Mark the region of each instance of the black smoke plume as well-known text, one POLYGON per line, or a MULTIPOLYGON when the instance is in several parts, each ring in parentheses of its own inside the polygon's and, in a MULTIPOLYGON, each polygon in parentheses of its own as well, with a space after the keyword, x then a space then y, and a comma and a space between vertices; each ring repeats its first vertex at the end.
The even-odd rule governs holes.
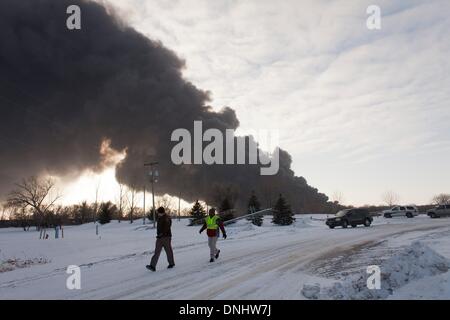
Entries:
POLYGON ((296 210, 320 210, 328 198, 308 185, 304 178, 295 176, 290 169, 291 158, 287 152, 281 150, 279 175, 261 177, 257 165, 174 166, 169 158, 173 144, 170 140, 171 132, 177 128, 192 129, 194 120, 203 120, 203 128, 237 129, 239 122, 233 109, 226 107, 220 112, 214 112, 208 104, 210 95, 184 79, 181 72, 186 63, 159 42, 150 40, 130 27, 114 14, 112 10, 94 2, 74 0, 0 0, 0 193, 3 197, 14 183, 24 177, 45 172, 56 175, 65 175, 100 166, 103 160, 99 150, 103 141, 110 140, 110 147, 119 151, 126 150, 127 157, 118 165, 117 178, 122 183, 142 189, 145 173, 144 162, 159 160, 160 179, 156 188, 157 194, 179 195, 189 202, 200 198, 217 205, 217 194, 222 190, 228 189, 237 194, 238 205, 242 207, 254 189, 259 195, 264 205, 270 205, 279 193, 285 193, 296 210), (66 29, 67 7, 74 4, 81 7, 81 30, 66 29))

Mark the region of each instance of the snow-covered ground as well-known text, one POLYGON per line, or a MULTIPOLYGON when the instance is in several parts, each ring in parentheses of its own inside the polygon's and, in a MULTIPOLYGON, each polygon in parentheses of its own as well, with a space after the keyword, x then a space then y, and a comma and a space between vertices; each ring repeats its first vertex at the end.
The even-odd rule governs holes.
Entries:
POLYGON ((332 299, 450 299, 450 274, 448 270, 450 255, 450 219, 431 219, 422 215, 413 219, 401 218, 385 219, 378 216, 370 228, 329 229, 324 223, 325 215, 297 215, 295 224, 287 227, 272 226, 268 216, 261 228, 242 220, 227 227, 228 239, 217 242, 222 254, 216 262, 210 264, 206 236, 198 233, 199 227, 187 227, 188 220, 173 220, 173 243, 176 265, 174 269, 166 269, 167 263, 165 253, 161 254, 156 273, 145 270, 154 248, 155 230, 138 220, 132 224, 114 221, 99 228, 101 233, 96 237, 94 223, 64 228, 64 239, 55 239, 51 233, 49 240, 38 240, 39 234, 34 231, 25 232, 20 229, 0 229, 0 299, 232 299, 305 299, 309 298, 332 299), (379 265, 382 273, 382 290, 369 291, 365 285, 367 276, 366 269, 370 265, 379 265), (66 287, 68 265, 81 266, 81 290, 68 290, 66 287))

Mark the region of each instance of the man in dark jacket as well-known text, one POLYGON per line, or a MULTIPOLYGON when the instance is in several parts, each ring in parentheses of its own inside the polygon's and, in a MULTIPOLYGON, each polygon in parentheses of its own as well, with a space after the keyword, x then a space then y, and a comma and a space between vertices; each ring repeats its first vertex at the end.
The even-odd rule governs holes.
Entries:
POLYGON ((173 252, 171 244, 171 236, 172 238, 171 229, 171 220, 170 216, 166 213, 164 208, 160 207, 157 211, 158 212, 157 225, 157 237, 156 244, 154 254, 149 265, 145 266, 152 271, 156 271, 156 267, 162 248, 165 250, 167 257, 169 263, 168 268, 172 268, 175 266, 173 252))
POLYGON ((209 215, 205 219, 202 227, 199 231, 200 235, 207 228, 208 244, 210 251, 210 262, 212 262, 219 257, 220 251, 216 246, 219 235, 219 227, 223 234, 223 238, 226 239, 227 236, 224 227, 223 223, 218 215, 215 214, 216 209, 212 208, 209 211, 209 215))

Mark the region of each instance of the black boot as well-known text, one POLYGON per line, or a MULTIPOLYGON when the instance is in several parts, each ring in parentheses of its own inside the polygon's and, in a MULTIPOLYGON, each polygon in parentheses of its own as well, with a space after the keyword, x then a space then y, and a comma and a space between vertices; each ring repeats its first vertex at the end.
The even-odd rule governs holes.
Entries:
POLYGON ((155 272, 156 271, 155 267, 154 267, 150 265, 146 265, 146 267, 147 269, 152 271, 155 272))
POLYGON ((174 264, 170 264, 170 266, 169 264, 167 268, 170 269, 174 267, 176 265, 174 264))
POLYGON ((209 262, 211 263, 214 262, 214 258, 211 258, 209 262))
POLYGON ((220 250, 218 250, 215 256, 215 259, 218 259, 220 252, 220 250))

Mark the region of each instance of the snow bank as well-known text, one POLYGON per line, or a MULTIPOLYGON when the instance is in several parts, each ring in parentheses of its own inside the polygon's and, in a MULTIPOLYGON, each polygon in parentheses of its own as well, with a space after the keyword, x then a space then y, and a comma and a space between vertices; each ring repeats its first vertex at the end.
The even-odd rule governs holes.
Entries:
MULTIPOLYGON (((381 275, 381 289, 377 290, 371 290, 367 288, 367 280, 369 276, 364 269, 356 275, 348 278, 342 282, 336 283, 332 286, 321 290, 320 295, 320 299, 385 299, 392 295, 395 291, 408 284, 421 279, 442 274, 447 272, 449 268, 449 261, 421 242, 416 241, 398 253, 386 260, 380 265, 381 275)), ((305 298, 314 298, 309 288, 305 288, 305 298)))
POLYGON ((0 273, 11 271, 20 268, 24 268, 29 267, 33 265, 45 264, 49 262, 48 258, 43 257, 39 257, 37 258, 27 259, 13 258, 5 260, 0 263, 0 273))
POLYGON ((308 299, 313 299, 315 300, 319 298, 320 292, 320 284, 316 283, 311 285, 307 284, 304 285, 302 291, 301 291, 304 297, 305 297, 308 299))
POLYGON ((433 300, 448 300, 450 296, 450 272, 445 273, 434 276, 428 277, 415 281, 404 286, 395 292, 388 299, 396 300, 400 299, 405 300, 432 299, 433 300))

